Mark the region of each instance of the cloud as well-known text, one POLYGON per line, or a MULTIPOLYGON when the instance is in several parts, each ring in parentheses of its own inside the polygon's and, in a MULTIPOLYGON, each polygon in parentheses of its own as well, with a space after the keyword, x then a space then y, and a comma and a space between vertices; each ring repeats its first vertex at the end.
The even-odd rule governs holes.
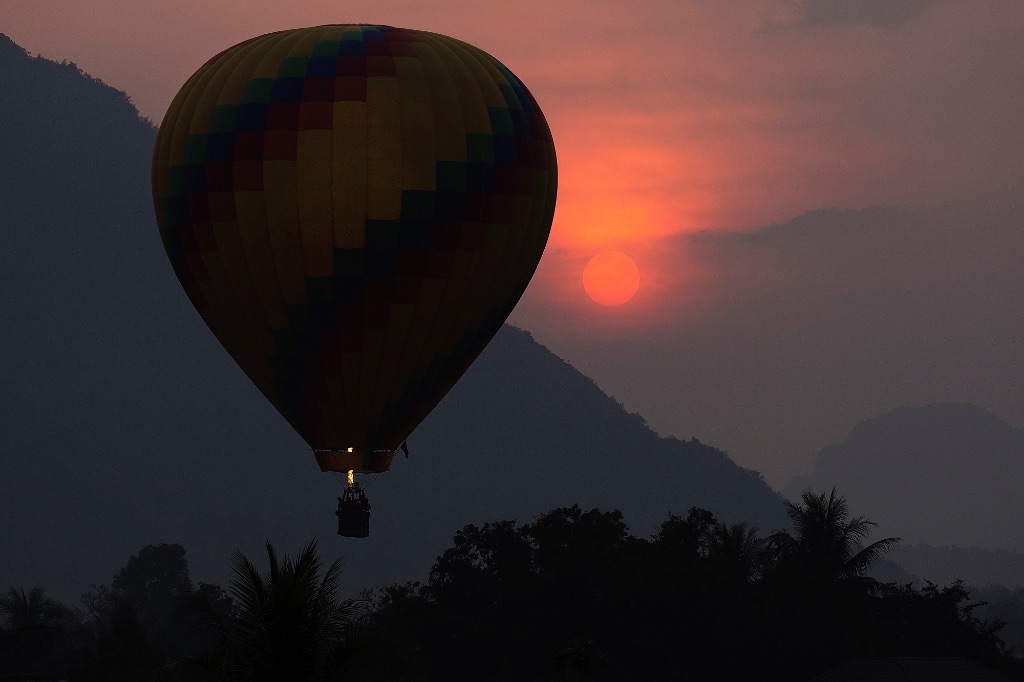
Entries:
POLYGON ((894 28, 920 15, 930 6, 943 0, 807 0, 804 7, 803 23, 818 25, 849 24, 864 24, 890 28, 894 28))
POLYGON ((721 334, 726 328, 747 326, 748 333, 773 333, 790 325, 803 324, 850 301, 891 297, 910 290, 947 286, 1019 272, 1018 257, 1024 250, 1024 234, 1018 229, 1024 213, 1019 206, 1008 204, 922 210, 888 207, 814 209, 793 219, 750 231, 712 230, 652 236, 642 232, 606 240, 608 247, 631 255, 641 270, 641 287, 633 303, 611 311, 596 307, 584 294, 580 279, 585 265, 599 250, 594 244, 579 248, 558 243, 549 246, 517 315, 518 323, 539 334, 580 341, 641 336, 669 340, 705 329, 721 334))

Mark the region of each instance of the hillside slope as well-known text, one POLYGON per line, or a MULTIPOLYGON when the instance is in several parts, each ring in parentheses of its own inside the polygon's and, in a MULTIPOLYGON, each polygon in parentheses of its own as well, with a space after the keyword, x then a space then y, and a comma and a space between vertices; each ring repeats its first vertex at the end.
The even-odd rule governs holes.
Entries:
POLYGON ((854 426, 846 440, 820 450, 814 475, 794 479, 784 490, 792 498, 808 486, 818 490, 838 486, 856 512, 879 523, 884 534, 901 536, 907 544, 949 545, 989 549, 1024 550, 1020 529, 1024 523, 1024 497, 1020 496, 1021 473, 1024 462, 1024 433, 1010 426, 986 410, 971 404, 938 403, 922 407, 902 407, 854 426))

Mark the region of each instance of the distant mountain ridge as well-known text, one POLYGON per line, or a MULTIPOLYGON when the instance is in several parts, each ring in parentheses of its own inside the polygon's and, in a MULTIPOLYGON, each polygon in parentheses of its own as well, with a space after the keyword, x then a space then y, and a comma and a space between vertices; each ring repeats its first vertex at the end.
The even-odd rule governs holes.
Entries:
POLYGON ((57 598, 76 599, 88 583, 109 581, 111 574, 145 543, 180 542, 187 548, 195 579, 223 581, 235 547, 257 557, 266 537, 287 552, 317 534, 325 553, 347 556, 349 583, 358 588, 382 581, 420 579, 460 526, 503 518, 527 519, 557 506, 574 504, 622 509, 634 532, 648 534, 670 511, 681 514, 694 505, 710 509, 726 521, 748 521, 768 532, 786 524, 783 501, 755 472, 739 468, 721 452, 699 442, 661 438, 579 372, 535 342, 526 331, 505 327, 460 383, 410 439, 411 457, 368 485, 374 507, 372 536, 365 542, 335 538, 334 501, 342 482, 319 472, 311 454, 216 343, 182 293, 160 245, 149 196, 149 163, 156 130, 138 115, 127 97, 68 65, 32 57, 0 35, 0 275, 0 377, 0 455, 5 465, 0 487, 0 587, 43 583, 57 598))
POLYGON ((883 534, 902 536, 907 544, 923 543, 934 546, 977 547, 990 550, 1024 550, 1024 496, 1020 495, 1019 474, 1024 463, 1024 431, 1015 429, 980 406, 962 403, 938 403, 920 407, 902 407, 854 426, 846 440, 821 449, 814 474, 793 479, 783 492, 791 498, 807 487, 822 489, 836 485, 848 498, 852 510, 879 523, 883 534))
POLYGON ((934 546, 921 543, 901 543, 888 552, 888 558, 896 562, 911 574, 924 577, 939 585, 947 585, 958 579, 973 587, 984 587, 992 585, 1001 585, 1011 589, 1024 588, 1024 553, 1014 550, 991 550, 974 547, 934 546))

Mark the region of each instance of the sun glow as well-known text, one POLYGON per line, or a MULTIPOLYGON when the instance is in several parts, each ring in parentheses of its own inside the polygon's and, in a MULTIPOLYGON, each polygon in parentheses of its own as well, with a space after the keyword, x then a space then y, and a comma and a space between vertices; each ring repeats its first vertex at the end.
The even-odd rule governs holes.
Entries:
POLYGON ((598 304, 611 307, 621 305, 631 300, 639 289, 640 273, 636 263, 627 255, 619 252, 604 251, 590 259, 583 271, 583 285, 588 296, 598 304))

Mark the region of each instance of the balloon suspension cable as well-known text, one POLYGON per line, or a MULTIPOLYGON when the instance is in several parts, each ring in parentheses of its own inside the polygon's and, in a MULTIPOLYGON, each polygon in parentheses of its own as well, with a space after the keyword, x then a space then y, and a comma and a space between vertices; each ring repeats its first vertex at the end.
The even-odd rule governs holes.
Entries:
POLYGON ((361 487, 364 491, 369 488, 371 484, 379 478, 381 474, 379 473, 373 473, 366 479, 361 487))
MULTIPOLYGON (((377 472, 370 474, 368 478, 364 481, 362 486, 361 486, 364 491, 369 488, 372 483, 373 483, 380 477, 382 472, 377 472)), ((401 449, 406 452, 406 456, 408 456, 408 450, 403 441, 401 449)), ((397 454, 398 450, 397 449, 390 452, 392 456, 397 454)))

